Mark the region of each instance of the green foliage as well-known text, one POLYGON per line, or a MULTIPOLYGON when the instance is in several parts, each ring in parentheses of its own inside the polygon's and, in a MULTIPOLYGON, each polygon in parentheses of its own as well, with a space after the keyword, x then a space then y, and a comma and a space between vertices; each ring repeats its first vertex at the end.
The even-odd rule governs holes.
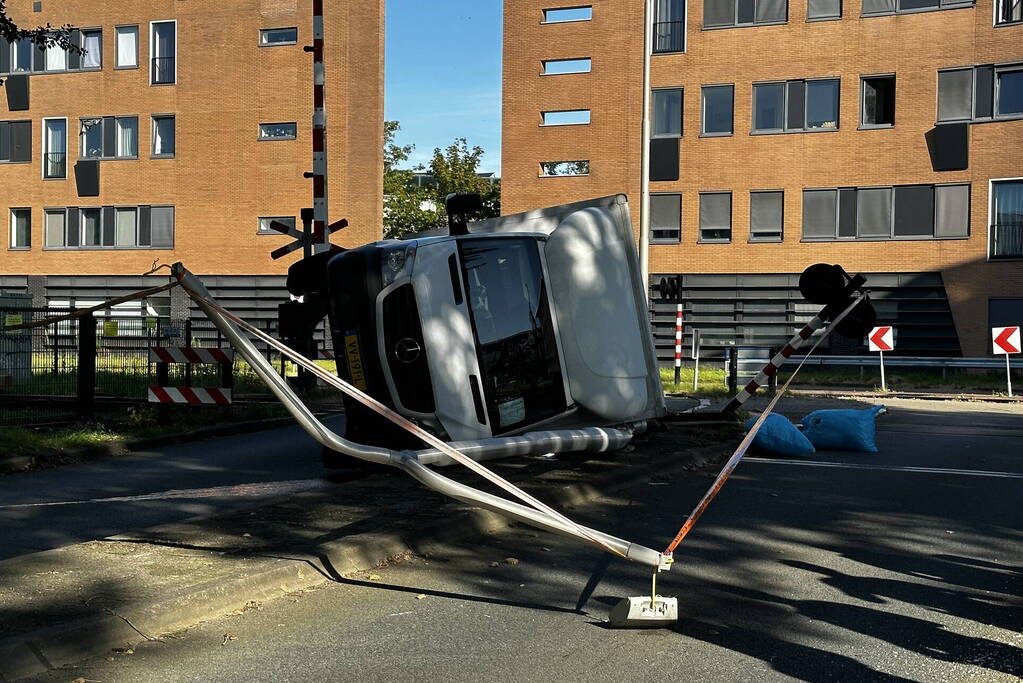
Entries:
POLYGON ((470 218, 483 219, 500 215, 500 184, 478 176, 478 169, 484 150, 478 146, 469 147, 465 138, 458 138, 444 150, 436 148, 428 168, 421 165, 409 170, 402 170, 399 166, 407 162, 415 147, 411 145, 399 146, 394 142, 401 125, 395 121, 385 121, 384 133, 384 237, 395 238, 408 233, 440 228, 448 225, 443 203, 449 193, 479 193, 483 200, 483 211, 470 218), (430 172, 436 183, 429 186, 417 186, 414 182, 415 172, 430 172))

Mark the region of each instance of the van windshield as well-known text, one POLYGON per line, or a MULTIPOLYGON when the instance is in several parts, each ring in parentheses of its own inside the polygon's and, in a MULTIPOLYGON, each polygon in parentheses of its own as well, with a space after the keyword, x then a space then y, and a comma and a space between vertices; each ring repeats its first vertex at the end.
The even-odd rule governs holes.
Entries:
POLYGON ((566 400, 552 319, 537 241, 531 238, 485 238, 459 241, 462 270, 476 344, 487 410, 493 434, 504 432, 551 417, 566 410, 566 400))

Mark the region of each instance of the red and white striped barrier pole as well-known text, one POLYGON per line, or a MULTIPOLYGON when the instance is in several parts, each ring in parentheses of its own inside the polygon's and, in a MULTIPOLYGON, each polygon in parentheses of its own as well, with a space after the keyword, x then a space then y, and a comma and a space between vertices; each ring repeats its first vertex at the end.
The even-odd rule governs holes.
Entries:
POLYGON ((233 362, 234 354, 233 349, 208 348, 171 347, 150 347, 149 352, 149 362, 164 363, 218 364, 229 364, 233 362))
POLYGON ((326 118, 325 95, 324 37, 323 0, 313 0, 313 80, 314 102, 312 122, 313 146, 313 227, 312 250, 314 254, 329 250, 327 183, 326 118))
POLYGON ((683 305, 680 300, 677 304, 676 314, 675 335, 675 354, 674 381, 675 385, 680 384, 681 378, 682 348, 683 320, 683 305))
POLYGON ((228 405, 232 404, 230 388, 198 388, 150 386, 148 390, 148 402, 153 403, 167 403, 201 405, 228 405))

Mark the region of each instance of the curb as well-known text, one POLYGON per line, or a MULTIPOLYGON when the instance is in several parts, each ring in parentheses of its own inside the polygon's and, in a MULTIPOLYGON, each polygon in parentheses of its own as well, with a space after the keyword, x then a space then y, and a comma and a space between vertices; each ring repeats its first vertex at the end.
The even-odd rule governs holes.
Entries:
POLYGON ((852 388, 848 389, 840 388, 825 388, 817 389, 809 387, 790 389, 788 393, 794 396, 810 397, 814 396, 833 397, 857 397, 879 399, 891 398, 942 401, 967 401, 1001 403, 1023 403, 1023 397, 975 393, 936 393, 901 391, 893 391, 883 392, 852 388))
POLYGON ((148 438, 109 442, 99 445, 66 450, 57 450, 29 455, 21 455, 0 457, 0 474, 5 474, 38 468, 55 456, 64 456, 79 462, 109 456, 121 455, 147 449, 223 436, 229 436, 247 432, 261 431, 295 424, 294 418, 289 416, 206 427, 187 432, 183 432, 148 438))
MULTIPOLYGON (((418 528, 413 521, 389 532, 366 532, 317 546, 315 553, 293 558, 264 559, 258 568, 226 581, 222 579, 184 588, 133 610, 90 617, 0 642, 0 681, 11 681, 45 672, 145 640, 144 634, 158 637, 246 607, 252 601, 266 601, 299 590, 343 579, 344 575, 377 567, 410 554, 428 554, 442 550, 443 544, 461 542, 471 538, 498 533, 515 523, 498 514, 477 508, 465 508, 452 517, 418 528)), ((720 445, 699 447, 654 458, 629 474, 607 473, 580 483, 562 484, 548 479, 522 487, 557 492, 555 509, 576 506, 642 482, 664 469, 694 469, 705 465, 713 454, 723 452, 720 445)))

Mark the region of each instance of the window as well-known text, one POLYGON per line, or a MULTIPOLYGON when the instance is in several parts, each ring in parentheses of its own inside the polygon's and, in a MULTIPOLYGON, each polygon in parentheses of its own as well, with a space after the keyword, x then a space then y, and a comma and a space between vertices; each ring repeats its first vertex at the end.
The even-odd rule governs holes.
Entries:
POLYGON ((861 79, 862 86, 861 103, 861 127, 868 128, 879 128, 895 126, 895 75, 890 75, 865 77, 861 79))
POLYGON ((138 158, 138 116, 126 116, 118 117, 108 116, 108 117, 81 118, 80 145, 80 157, 95 159, 123 159, 138 158))
POLYGON ((653 123, 651 133, 652 137, 682 137, 682 115, 683 91, 680 87, 672 89, 662 89, 654 90, 652 94, 653 123))
POLYGON ((86 247, 93 247, 104 246, 103 234, 102 215, 100 208, 80 208, 78 211, 80 218, 80 238, 79 245, 86 247))
POLYGON ((578 59, 570 59, 548 60, 542 62, 543 66, 542 75, 557 75, 581 73, 587 73, 591 72, 591 58, 580 58, 578 59))
POLYGON ((682 194, 651 194, 650 199, 650 243, 680 243, 681 229, 681 212, 682 194))
POLYGON ((151 22, 150 47, 151 66, 150 68, 151 84, 155 85, 174 84, 176 80, 176 21, 171 21, 151 22))
POLYGON ((653 53, 662 53, 681 52, 685 51, 686 5, 685 0, 654 0, 653 31, 653 53))
POLYGON ((11 44, 11 72, 19 72, 32 71, 32 63, 34 46, 29 38, 22 38, 11 44))
POLYGON ((841 0, 808 0, 807 13, 807 21, 829 20, 842 18, 842 4, 841 0))
POLYGON ((10 211, 10 249, 29 249, 31 246, 31 210, 28 208, 12 208, 10 211))
POLYGON ((773 83, 759 83, 753 85, 753 133, 803 132, 838 129, 839 79, 824 79, 819 80, 797 80, 773 83))
POLYGON ((785 23, 787 19, 787 0, 704 0, 704 28, 725 28, 763 24, 772 24, 785 23))
POLYGON ((731 238, 731 192, 716 192, 712 193, 700 193, 699 217, 700 223, 699 242, 728 242, 731 238))
POLYGON ((81 31, 81 45, 83 52, 80 56, 81 69, 86 70, 98 70, 102 68, 102 33, 101 29, 89 29, 81 31))
POLYGON ((899 13, 906 13, 970 7, 974 5, 974 0, 863 0, 862 7, 863 16, 889 15, 899 13))
POLYGON ((128 68, 138 68, 138 25, 133 26, 119 26, 115 28, 116 36, 116 61, 115 68, 127 69, 128 68))
POLYGON ((750 196, 750 242, 781 242, 783 235, 783 203, 784 193, 780 191, 751 191, 750 196))
POLYGON ((297 138, 297 123, 291 122, 289 123, 265 123, 259 125, 259 140, 292 140, 297 138))
POLYGON ((66 234, 66 209, 47 209, 44 213, 44 243, 46 247, 63 247, 67 245, 66 234))
POLYGON ((1013 258, 1018 259, 1023 258, 1023 178, 991 182, 991 216, 990 239, 991 259, 1013 258))
POLYGON ((67 177, 67 119, 43 119, 43 179, 63 179, 67 177))
POLYGON ((995 24, 996 26, 1023 22, 1023 0, 995 0, 995 24))
POLYGON ((590 110, 565 110, 563 111, 550 111, 542 113, 542 125, 547 126, 576 125, 590 124, 590 110))
POLYGON ((555 8, 543 10, 543 23, 557 23, 577 21, 587 21, 592 19, 592 6, 576 6, 578 7, 555 8))
POLYGON ((938 71, 938 122, 1023 118, 1023 64, 993 66, 989 65, 938 71))
POLYGON ((31 161, 32 139, 32 129, 30 121, 0 121, 0 163, 14 163, 31 161))
POLYGON ((702 86, 702 135, 709 136, 723 136, 732 135, 733 129, 733 85, 721 85, 717 86, 702 86))
POLYGON ((152 143, 152 156, 166 158, 175 156, 175 149, 176 121, 174 115, 153 115, 152 143))
POLYGON ((945 185, 915 185, 803 190, 803 240, 863 239, 868 240, 961 238, 969 235, 969 184, 949 184, 945 185))
POLYGON ((287 28, 265 29, 260 30, 260 46, 267 46, 290 45, 297 44, 298 36, 298 29, 294 27, 287 28))
POLYGON ((258 220, 257 234, 262 235, 272 235, 281 236, 283 234, 269 227, 271 222, 276 221, 285 225, 292 229, 296 229, 296 218, 293 216, 270 216, 268 217, 260 217, 258 220))
POLYGON ((132 247, 137 246, 138 242, 137 217, 138 212, 136 207, 116 207, 114 210, 115 221, 114 230, 114 246, 119 247, 132 247))
POLYGON ((589 174, 590 168, 589 160, 575 160, 571 161, 552 161, 540 163, 540 175, 543 177, 566 176, 584 176, 589 174))
POLYGON ((151 213, 151 238, 150 245, 154 248, 169 248, 173 247, 174 241, 174 224, 175 216, 174 207, 168 206, 153 206, 150 211, 151 213))

